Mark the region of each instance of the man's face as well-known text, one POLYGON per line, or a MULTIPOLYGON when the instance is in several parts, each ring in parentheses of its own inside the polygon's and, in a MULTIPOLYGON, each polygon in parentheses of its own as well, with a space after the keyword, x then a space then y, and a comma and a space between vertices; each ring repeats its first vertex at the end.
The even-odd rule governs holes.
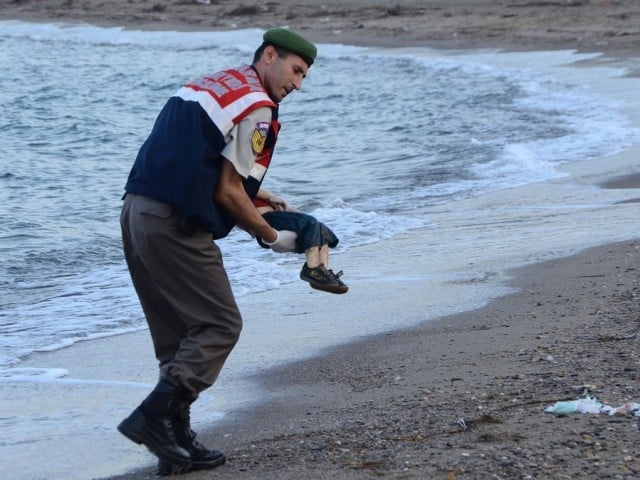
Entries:
POLYGON ((264 78, 264 85, 271 99, 277 103, 281 102, 291 91, 300 89, 307 72, 308 67, 305 61, 297 55, 292 53, 283 58, 279 57, 276 51, 273 47, 269 46, 265 50, 264 54, 267 65, 264 78))

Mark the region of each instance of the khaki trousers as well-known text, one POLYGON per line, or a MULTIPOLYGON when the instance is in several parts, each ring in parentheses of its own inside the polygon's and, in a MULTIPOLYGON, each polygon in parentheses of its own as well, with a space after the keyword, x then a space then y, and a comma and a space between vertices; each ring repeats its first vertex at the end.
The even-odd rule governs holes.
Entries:
POLYGON ((150 329, 156 356, 160 363, 160 377, 197 394, 214 384, 227 357, 237 342, 242 328, 242 319, 235 301, 218 246, 213 242, 211 233, 199 230, 188 236, 179 229, 180 216, 171 205, 138 195, 126 194, 122 210, 121 224, 125 257, 133 283, 150 329))

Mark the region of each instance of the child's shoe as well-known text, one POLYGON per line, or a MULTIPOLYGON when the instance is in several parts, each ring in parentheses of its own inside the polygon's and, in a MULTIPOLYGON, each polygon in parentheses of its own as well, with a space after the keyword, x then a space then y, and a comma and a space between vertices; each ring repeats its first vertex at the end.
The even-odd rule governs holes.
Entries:
POLYGON ((336 294, 342 294, 348 292, 348 286, 343 283, 340 279, 343 273, 342 271, 335 273, 321 264, 313 268, 309 268, 305 262, 300 273, 300 277, 303 281, 307 281, 312 288, 336 294))

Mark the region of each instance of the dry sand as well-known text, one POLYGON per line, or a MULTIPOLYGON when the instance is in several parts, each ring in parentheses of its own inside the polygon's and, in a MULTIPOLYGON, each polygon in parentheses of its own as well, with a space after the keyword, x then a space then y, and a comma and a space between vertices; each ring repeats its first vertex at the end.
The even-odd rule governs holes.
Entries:
MULTIPOLYGON (((638 417, 577 414, 559 418, 543 410, 557 401, 575 399, 586 393, 615 408, 627 401, 640 401, 638 354, 640 241, 629 241, 591 249, 576 256, 518 269, 511 284, 520 290, 481 309, 408 330, 387 334, 334 350, 322 357, 277 369, 258 379, 275 399, 256 410, 231 412, 225 421, 203 436, 205 442, 226 449, 228 463, 212 472, 194 472, 181 478, 257 479, 270 480, 378 478, 452 479, 628 479, 640 477, 638 417)), ((156 477, 152 468, 117 479, 148 479, 156 477)))
POLYGON ((388 46, 487 47, 540 50, 550 48, 574 49, 586 51, 603 51, 614 54, 636 55, 640 53, 640 2, 634 0, 395 0, 391 2, 376 0, 273 1, 260 3, 230 0, 212 0, 207 6, 191 0, 1 0, 0 5, 0 18, 89 22, 93 24, 155 29, 219 30, 241 28, 265 28, 286 25, 301 31, 313 39, 340 43, 388 46))
MULTIPOLYGON (((318 358, 289 365, 257 378, 274 400, 254 410, 237 409, 200 437, 206 443, 226 450, 228 463, 212 472, 197 472, 181 477, 192 479, 320 479, 377 478, 476 479, 493 478, 596 479, 640 478, 637 417, 575 414, 561 418, 542 411, 557 400, 575 399, 586 392, 613 406, 640 399, 638 356, 640 240, 597 247, 573 257, 522 268, 513 273, 518 292, 478 310, 336 349, 318 358)), ((499 47, 511 49, 578 49, 628 57, 640 54, 640 3, 634 0, 478 1, 312 1, 251 3, 212 0, 210 6, 188 1, 13 0, 0 2, 0 18, 49 21, 84 21, 96 24, 155 29, 222 29, 290 25, 316 40, 367 45, 418 45, 442 47, 499 47)), ((611 180, 602 178, 601 188, 639 188, 639 174, 611 180)), ((116 478, 143 479, 155 477, 152 468, 116 478)))

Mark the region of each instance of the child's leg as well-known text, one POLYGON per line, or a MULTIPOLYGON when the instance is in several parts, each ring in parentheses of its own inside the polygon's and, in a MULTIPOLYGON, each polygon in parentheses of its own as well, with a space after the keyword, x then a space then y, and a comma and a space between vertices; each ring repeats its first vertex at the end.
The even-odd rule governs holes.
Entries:
POLYGON ((329 268, 329 246, 326 244, 319 248, 319 253, 320 263, 324 264, 326 266, 325 267, 329 268))
POLYGON ((310 268, 314 268, 318 266, 321 262, 320 255, 320 247, 312 247, 304 251, 306 261, 306 265, 310 268))
POLYGON ((328 268, 329 264, 329 248, 326 244, 320 247, 312 247, 306 250, 305 253, 306 263, 309 268, 314 268, 321 264, 328 268))

